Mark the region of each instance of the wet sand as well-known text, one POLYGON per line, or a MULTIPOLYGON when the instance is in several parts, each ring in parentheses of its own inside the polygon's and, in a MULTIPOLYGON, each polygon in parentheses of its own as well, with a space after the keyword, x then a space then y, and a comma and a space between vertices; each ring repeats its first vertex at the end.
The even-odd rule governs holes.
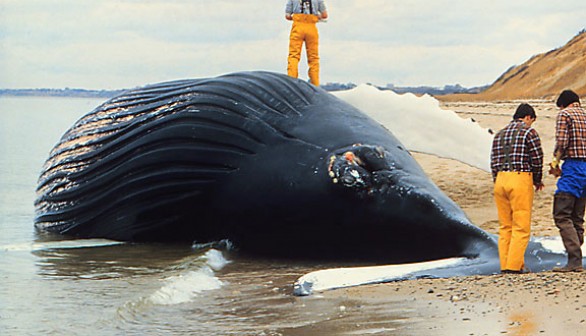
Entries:
MULTIPOLYGON (((395 329, 387 327, 380 329, 361 326, 362 334, 400 335, 586 335, 586 273, 560 274, 547 272, 530 274, 459 277, 448 279, 426 279, 357 287, 324 292, 323 296, 332 299, 358 300, 360 308, 372 304, 380 304, 381 300, 401 304, 412 313, 407 314, 409 322, 395 329)), ((492 233, 498 233, 497 213, 492 197, 492 179, 489 173, 461 163, 428 155, 414 153, 415 158, 439 187, 463 208, 473 223, 492 233)), ((483 127, 499 130, 509 122, 519 102, 481 103, 461 103, 451 102, 442 104, 443 108, 455 111, 463 118, 472 118, 483 127)), ((551 214, 555 179, 545 173, 545 189, 535 195, 532 220, 532 236, 558 236, 551 214)), ((536 109, 538 119, 533 126, 540 135, 547 165, 552 156, 554 140, 556 107, 552 102, 531 102, 536 109)), ((349 326, 340 330, 341 334, 356 334, 358 328, 349 326)), ((365 316, 361 323, 371 323, 378 318, 365 316)), ((349 308, 343 307, 346 314, 349 308)))

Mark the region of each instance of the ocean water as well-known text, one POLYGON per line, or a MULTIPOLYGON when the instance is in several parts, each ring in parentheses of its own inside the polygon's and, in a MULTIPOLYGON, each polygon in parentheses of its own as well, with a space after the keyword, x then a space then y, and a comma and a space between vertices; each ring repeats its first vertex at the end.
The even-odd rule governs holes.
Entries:
POLYGON ((19 97, 0 97, 0 335, 295 335, 329 335, 358 334, 413 335, 424 334, 418 327, 423 319, 414 306, 392 297, 368 302, 319 295, 296 297, 292 295, 293 282, 307 272, 338 265, 298 264, 281 261, 243 259, 229 252, 180 246, 151 244, 129 244, 105 240, 66 240, 62 237, 35 232, 33 224, 36 180, 48 153, 61 136, 76 120, 99 104, 100 99, 19 97))

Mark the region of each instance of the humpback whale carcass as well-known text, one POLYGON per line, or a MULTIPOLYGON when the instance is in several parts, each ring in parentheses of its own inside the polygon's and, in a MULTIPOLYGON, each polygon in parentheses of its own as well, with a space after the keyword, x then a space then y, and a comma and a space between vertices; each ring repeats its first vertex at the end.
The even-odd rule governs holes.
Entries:
POLYGON ((228 239, 243 253, 284 258, 311 258, 392 263, 432 260, 454 256, 475 257, 482 254, 497 255, 494 237, 470 223, 461 209, 431 182, 410 154, 388 130, 357 109, 319 88, 284 75, 266 72, 241 72, 213 78, 167 82, 131 90, 111 99, 81 118, 63 136, 46 161, 38 182, 35 226, 39 229, 77 237, 143 242, 209 243, 228 239))

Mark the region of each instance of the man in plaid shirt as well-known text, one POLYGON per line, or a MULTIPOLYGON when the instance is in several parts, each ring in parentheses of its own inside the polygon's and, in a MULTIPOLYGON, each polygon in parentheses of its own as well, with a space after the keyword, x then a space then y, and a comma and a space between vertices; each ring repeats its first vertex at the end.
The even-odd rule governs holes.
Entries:
POLYGON ((556 143, 554 151, 554 158, 550 166, 550 173, 559 178, 554 198, 553 213, 554 221, 558 229, 568 255, 568 261, 564 267, 554 268, 553 271, 562 272, 579 272, 583 271, 581 246, 584 240, 584 214, 586 206, 586 114, 580 103, 578 95, 570 90, 564 90, 558 98, 555 104, 561 109, 556 119, 556 143), (563 165, 560 170, 559 163, 564 160, 563 165))
POLYGON ((517 108, 512 121, 495 135, 492 146, 491 159, 491 169, 495 183, 494 188, 494 197, 497 208, 499 220, 499 239, 498 243, 501 271, 503 273, 522 273, 524 266, 524 254, 530 238, 531 217, 534 189, 538 191, 543 188, 542 178, 543 156, 539 135, 531 126, 536 119, 534 108, 528 104, 521 104, 517 108))

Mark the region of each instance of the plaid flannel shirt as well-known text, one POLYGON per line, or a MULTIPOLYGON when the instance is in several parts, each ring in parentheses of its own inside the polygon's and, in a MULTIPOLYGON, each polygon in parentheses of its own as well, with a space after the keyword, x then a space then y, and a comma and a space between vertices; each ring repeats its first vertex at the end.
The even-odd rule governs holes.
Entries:
POLYGON ((540 184, 542 180, 543 158, 543 152, 540 139, 538 133, 532 128, 528 126, 521 120, 513 120, 512 122, 496 134, 493 140, 491 156, 491 167, 493 179, 496 179, 496 175, 500 171, 533 172, 533 181, 535 185, 540 184), (508 159, 508 163, 506 158, 507 146, 509 152, 508 159))
POLYGON ((561 159, 586 159, 586 114, 583 108, 578 104, 572 104, 558 113, 556 120, 556 145, 553 153, 561 152, 561 159))

